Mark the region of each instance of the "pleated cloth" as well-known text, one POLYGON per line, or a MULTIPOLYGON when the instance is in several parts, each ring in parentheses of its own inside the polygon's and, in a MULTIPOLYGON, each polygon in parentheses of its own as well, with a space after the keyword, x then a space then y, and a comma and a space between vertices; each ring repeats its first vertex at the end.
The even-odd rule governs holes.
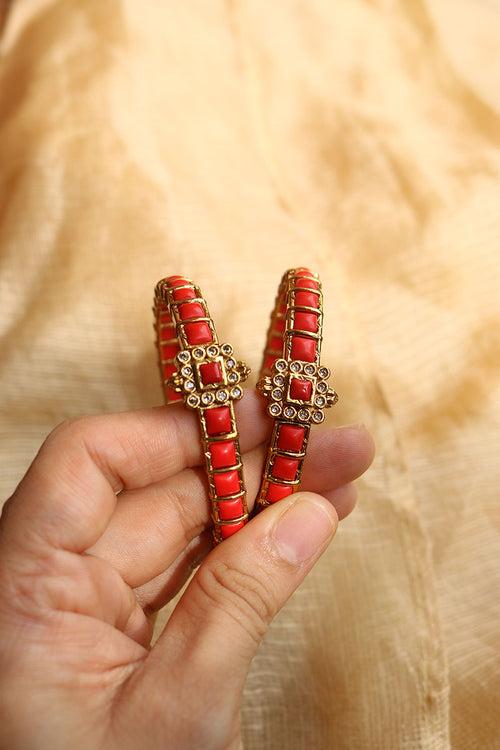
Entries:
POLYGON ((303 3, 256 0, 161 2, 150 0, 17 0, 3 7, 0 70, 1 495, 10 495, 48 431, 65 417, 161 404, 150 308, 155 281, 171 273, 185 274, 201 285, 222 338, 234 342, 241 357, 257 371, 277 284, 285 268, 304 264, 321 273, 325 296, 323 362, 333 367, 340 403, 327 415, 331 424, 364 421, 376 436, 377 459, 359 484, 360 506, 342 525, 334 544, 274 622, 251 668, 242 711, 247 750, 448 750, 496 750, 500 747, 498 650, 500 642, 500 54, 500 5, 492 0, 309 0, 303 3))

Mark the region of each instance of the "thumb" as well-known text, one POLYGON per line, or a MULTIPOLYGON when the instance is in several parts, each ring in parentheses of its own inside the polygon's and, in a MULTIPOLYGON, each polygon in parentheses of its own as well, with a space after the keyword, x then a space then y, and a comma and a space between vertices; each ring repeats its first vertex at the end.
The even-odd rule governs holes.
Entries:
POLYGON ((207 557, 189 584, 153 651, 157 650, 155 662, 162 662, 161 651, 170 662, 174 651, 178 665, 189 670, 191 677, 205 685, 211 684, 216 692, 242 687, 251 661, 270 622, 305 577, 334 535, 338 521, 335 509, 326 499, 316 494, 301 492, 268 507, 241 530, 216 547, 207 557))

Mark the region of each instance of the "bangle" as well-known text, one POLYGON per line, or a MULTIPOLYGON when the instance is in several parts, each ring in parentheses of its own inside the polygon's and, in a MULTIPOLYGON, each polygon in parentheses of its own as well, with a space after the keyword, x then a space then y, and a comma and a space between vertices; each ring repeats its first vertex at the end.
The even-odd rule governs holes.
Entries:
POLYGON ((331 371, 319 363, 322 337, 322 320, 323 316, 321 283, 317 275, 304 268, 288 270, 281 281, 270 323, 260 376, 257 385, 258 391, 269 399, 267 410, 270 416, 274 418, 274 426, 268 448, 259 495, 256 504, 258 510, 291 494, 299 489, 311 424, 318 424, 324 421, 324 409, 333 405, 338 399, 337 393, 326 383, 331 371))
POLYGON ((160 370, 166 404, 182 402, 198 412, 202 445, 208 481, 214 539, 217 544, 243 527, 248 520, 248 512, 239 441, 233 403, 244 395, 240 384, 247 378, 250 371, 245 364, 235 359, 230 343, 219 344, 216 331, 200 288, 183 276, 171 276, 159 281, 155 288, 154 305, 155 323, 160 370))

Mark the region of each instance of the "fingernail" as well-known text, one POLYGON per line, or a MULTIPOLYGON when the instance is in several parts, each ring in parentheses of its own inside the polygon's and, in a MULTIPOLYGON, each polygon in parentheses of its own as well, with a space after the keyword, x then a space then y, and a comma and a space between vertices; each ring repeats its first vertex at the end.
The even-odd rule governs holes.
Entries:
POLYGON ((278 520, 274 530, 274 540, 278 551, 281 557, 294 565, 298 565, 307 560, 317 553, 334 534, 336 527, 336 518, 314 495, 304 493, 294 501, 278 520))

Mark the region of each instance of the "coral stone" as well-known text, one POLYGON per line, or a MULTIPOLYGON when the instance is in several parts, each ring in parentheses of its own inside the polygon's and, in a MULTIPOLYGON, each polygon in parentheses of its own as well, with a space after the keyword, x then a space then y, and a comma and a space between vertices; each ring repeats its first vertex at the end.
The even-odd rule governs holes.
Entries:
POLYGON ((291 381, 290 386, 290 395, 292 399, 300 400, 305 401, 310 401, 312 393, 312 383, 310 380, 306 380, 294 377, 291 381))
POLYGON ((207 409, 204 414, 207 432, 210 436, 227 433, 231 431, 231 416, 229 406, 220 407, 207 409))
POLYGON ((293 459, 282 456, 276 456, 273 466, 272 472, 272 476, 278 478, 291 481, 295 479, 299 463, 299 459, 293 459))
POLYGON ((219 362, 209 362, 200 365, 199 369, 202 383, 205 385, 223 383, 222 370, 219 362))

